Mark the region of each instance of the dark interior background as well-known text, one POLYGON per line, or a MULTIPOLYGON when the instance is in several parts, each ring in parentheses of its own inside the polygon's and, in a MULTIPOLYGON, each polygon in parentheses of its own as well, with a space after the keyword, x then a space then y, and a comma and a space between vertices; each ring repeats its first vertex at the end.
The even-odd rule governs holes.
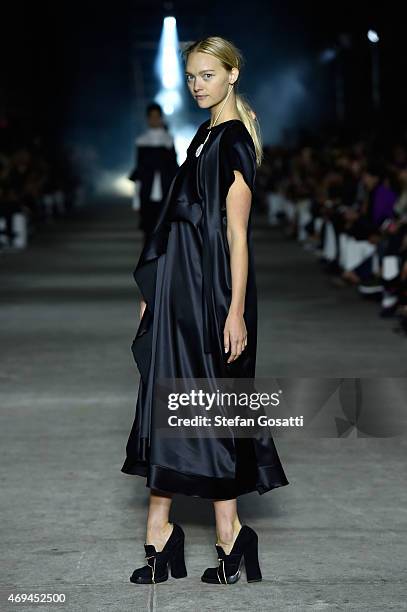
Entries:
MULTIPOLYGON (((171 14, 176 17, 180 42, 215 34, 229 38, 242 50, 246 63, 240 91, 246 94, 258 113, 266 143, 277 142, 289 136, 337 127, 335 108, 335 80, 339 61, 344 81, 344 116, 340 128, 356 133, 368 131, 373 126, 382 126, 385 132, 397 132, 404 123, 407 94, 404 79, 407 69, 407 55, 405 51, 405 25, 402 2, 262 2, 258 0, 194 3, 183 0, 170 3, 142 0, 134 1, 120 0, 113 3, 79 2, 24 2, 17 0, 1 10, 3 74, 1 86, 0 117, 12 118, 25 131, 39 129, 51 138, 73 143, 87 143, 96 148, 102 167, 127 169, 131 164, 134 135, 143 128, 145 106, 159 90, 153 68, 164 15, 171 14), (380 56, 381 112, 373 112, 371 96, 371 45, 365 36, 370 27, 380 34, 380 56), (324 50, 337 47, 340 60, 322 64, 320 57, 324 50)), ((197 125, 207 117, 194 111, 192 99, 189 110, 197 125)))

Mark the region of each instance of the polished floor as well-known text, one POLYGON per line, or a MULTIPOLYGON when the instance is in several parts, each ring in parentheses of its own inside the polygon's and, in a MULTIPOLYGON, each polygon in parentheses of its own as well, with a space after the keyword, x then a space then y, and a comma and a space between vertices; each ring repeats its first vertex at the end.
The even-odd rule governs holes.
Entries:
MULTIPOLYGON (((295 441, 280 438, 276 443, 291 485, 259 496, 256 492, 239 498, 240 519, 258 531, 263 582, 247 584, 244 573, 236 586, 210 586, 199 581, 204 568, 216 565, 213 513, 210 501, 176 495, 170 519, 181 524, 186 532, 186 560, 189 577, 153 586, 135 586, 128 579, 134 568, 144 564, 145 515, 149 493, 142 478, 120 473, 129 429, 133 418, 139 376, 129 348, 138 324, 138 294, 132 276, 140 246, 134 214, 127 206, 117 202, 89 208, 70 221, 48 226, 25 252, 0 255, 1 395, 1 543, 0 610, 136 611, 147 610, 174 611, 312 610, 406 611, 406 438, 324 438, 295 441), (65 593, 66 604, 14 604, 7 600, 11 593, 65 593)), ((255 235, 260 317, 258 364, 258 376, 324 377, 405 377, 407 373, 407 338, 393 333, 394 321, 379 319, 377 304, 361 300, 353 290, 333 287, 319 269, 315 256, 275 231, 256 225, 255 235)))

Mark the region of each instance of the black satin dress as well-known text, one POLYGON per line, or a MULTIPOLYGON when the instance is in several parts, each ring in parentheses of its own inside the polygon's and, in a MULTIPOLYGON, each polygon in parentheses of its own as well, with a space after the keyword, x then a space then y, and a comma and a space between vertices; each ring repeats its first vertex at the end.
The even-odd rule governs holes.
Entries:
POLYGON ((134 273, 135 280, 147 305, 132 345, 133 354, 141 375, 134 421, 126 447, 126 459, 121 469, 124 473, 146 477, 146 486, 153 489, 211 499, 232 499, 242 494, 257 490, 261 494, 288 482, 271 436, 224 439, 206 437, 157 439, 154 427, 155 385, 157 378, 255 378, 257 334, 257 296, 251 234, 251 212, 249 218, 247 238, 249 259, 244 316, 247 332, 247 347, 234 362, 226 364, 230 353, 224 353, 223 331, 231 299, 232 285, 227 237, 226 198, 230 186, 235 178, 233 170, 239 170, 253 193, 256 168, 254 143, 244 124, 238 120, 228 120, 214 127, 199 157, 195 155, 196 148, 206 139, 209 120, 200 126, 187 151, 187 157, 174 178, 153 232, 146 242, 134 273))

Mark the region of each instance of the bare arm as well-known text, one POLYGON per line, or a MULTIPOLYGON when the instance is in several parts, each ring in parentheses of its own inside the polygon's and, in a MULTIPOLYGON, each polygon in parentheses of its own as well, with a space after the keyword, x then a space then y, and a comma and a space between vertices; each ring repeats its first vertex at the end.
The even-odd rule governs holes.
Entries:
POLYGON ((232 297, 228 315, 225 323, 224 334, 224 344, 225 352, 231 351, 227 364, 237 359, 247 344, 247 331, 243 315, 244 309, 248 269, 248 259, 247 228, 252 196, 249 188, 245 182, 241 173, 235 170, 235 181, 230 187, 226 201, 227 223, 227 238, 229 246, 232 283, 232 297))

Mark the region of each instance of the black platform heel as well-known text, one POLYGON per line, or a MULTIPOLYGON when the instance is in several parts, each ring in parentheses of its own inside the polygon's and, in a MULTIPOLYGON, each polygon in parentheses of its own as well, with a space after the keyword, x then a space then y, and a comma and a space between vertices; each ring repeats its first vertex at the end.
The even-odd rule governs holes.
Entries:
POLYGON ((228 556, 220 545, 215 544, 218 555, 219 564, 217 568, 207 568, 201 578, 203 582, 214 584, 231 584, 235 583, 239 580, 241 573, 243 558, 246 571, 247 582, 255 582, 263 580, 259 564, 258 555, 258 537, 256 532, 247 525, 242 525, 240 531, 228 556))
POLYGON ((173 523, 173 530, 162 551, 157 552, 154 545, 144 543, 144 545, 147 561, 147 565, 135 570, 129 580, 136 584, 153 584, 163 582, 168 579, 168 563, 170 566, 171 572, 171 576, 175 578, 182 578, 187 576, 184 555, 184 545, 185 535, 180 525, 173 523))

